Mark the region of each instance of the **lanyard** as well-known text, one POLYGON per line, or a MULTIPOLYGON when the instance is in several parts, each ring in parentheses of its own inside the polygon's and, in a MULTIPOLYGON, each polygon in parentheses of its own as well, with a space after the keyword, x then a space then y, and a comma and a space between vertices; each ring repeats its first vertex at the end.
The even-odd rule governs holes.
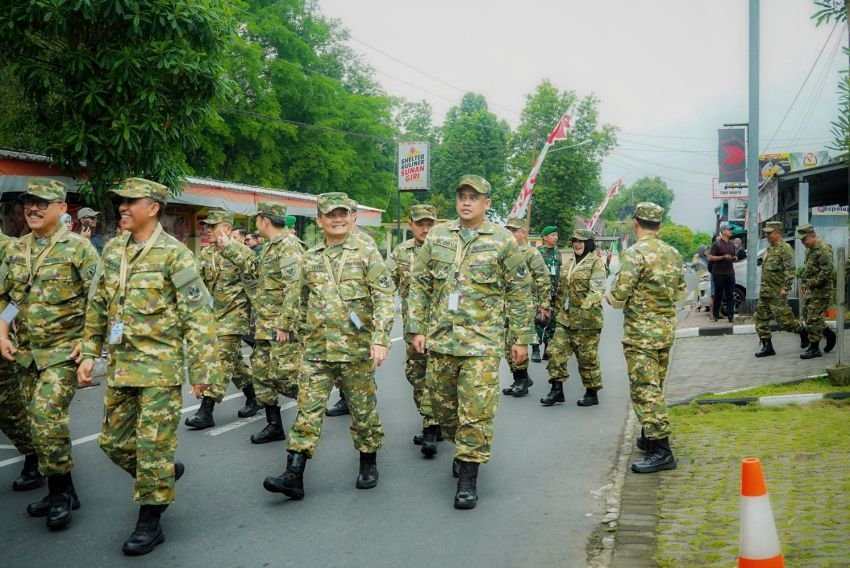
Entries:
POLYGON ((31 248, 33 235, 27 242, 25 253, 26 262, 29 272, 29 276, 27 284, 27 293, 29 292, 40 268, 57 243, 62 230, 65 230, 64 226, 58 228, 56 232, 51 239, 48 246, 39 255, 36 259, 34 267, 32 264, 32 252, 31 248))
POLYGON ((345 249, 342 255, 338 270, 338 274, 334 274, 331 267, 327 254, 322 254, 324 263, 329 274, 333 280, 337 288, 337 291, 339 291, 339 284, 341 280, 346 261, 349 251, 348 249, 345 249))
POLYGON ((155 230, 141 251, 135 255, 132 260, 128 259, 128 252, 129 242, 133 235, 128 235, 122 256, 119 277, 119 289, 118 296, 119 298, 117 320, 123 313, 123 309, 129 269, 139 263, 149 252, 163 231, 162 225, 158 223, 155 230))
POLYGON ((454 268, 450 285, 446 287, 449 289, 453 289, 460 271, 461 264, 465 257, 470 246, 476 239, 474 238, 462 246, 462 242, 463 240, 458 233, 458 239, 453 267, 454 268))
POLYGON ((568 268, 566 281, 568 286, 571 282, 573 274, 581 263, 585 261, 590 255, 585 255, 579 262, 575 262, 568 268))

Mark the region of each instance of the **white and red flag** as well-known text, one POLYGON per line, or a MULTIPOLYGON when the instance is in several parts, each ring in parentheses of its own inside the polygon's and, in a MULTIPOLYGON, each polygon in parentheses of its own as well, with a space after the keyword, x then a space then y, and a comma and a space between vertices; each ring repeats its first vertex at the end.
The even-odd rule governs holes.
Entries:
POLYGON ((622 184, 622 179, 616 181, 608 191, 602 202, 595 212, 590 220, 587 224, 588 229, 592 230, 596 224, 612 198, 617 195, 622 184))

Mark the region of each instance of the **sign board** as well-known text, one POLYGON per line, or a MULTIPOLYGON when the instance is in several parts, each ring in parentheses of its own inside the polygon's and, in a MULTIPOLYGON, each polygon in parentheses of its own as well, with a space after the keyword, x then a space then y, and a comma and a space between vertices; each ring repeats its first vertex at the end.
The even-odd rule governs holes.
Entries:
POLYGON ((719 183, 746 183, 746 149, 745 130, 741 128, 718 129, 718 159, 719 183))
POLYGON ((790 162, 791 170, 795 171, 823 165, 829 163, 829 155, 828 151, 819 151, 815 152, 796 152, 790 154, 790 162))
POLYGON ((430 150, 428 142, 400 142, 398 149, 398 191, 413 191, 426 190, 430 188, 430 150))
POLYGON ((848 216, 848 206, 831 205, 829 206, 823 206, 813 207, 811 211, 811 215, 814 216, 841 215, 848 216))
POLYGON ((748 197, 748 189, 747 185, 735 184, 724 184, 720 187, 717 182, 719 178, 712 178, 712 195, 713 199, 746 198, 748 197))
POLYGON ((791 171, 791 157, 790 153, 779 153, 775 154, 759 154, 759 184, 761 185, 764 181, 791 171))

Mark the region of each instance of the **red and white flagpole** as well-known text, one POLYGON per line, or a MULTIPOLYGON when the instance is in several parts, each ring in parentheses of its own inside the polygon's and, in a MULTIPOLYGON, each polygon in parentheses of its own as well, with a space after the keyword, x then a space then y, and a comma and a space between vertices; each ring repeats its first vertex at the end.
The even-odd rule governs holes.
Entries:
POLYGON ((587 224, 587 229, 593 230, 593 228, 596 224, 613 196, 617 195, 622 184, 622 180, 620 179, 610 188, 602 202, 593 215, 591 219, 587 224))
POLYGON ((549 149, 556 141, 567 139, 567 134, 571 127, 571 117, 565 113, 548 137, 511 211, 510 217, 521 217, 525 216, 541 166, 549 149))

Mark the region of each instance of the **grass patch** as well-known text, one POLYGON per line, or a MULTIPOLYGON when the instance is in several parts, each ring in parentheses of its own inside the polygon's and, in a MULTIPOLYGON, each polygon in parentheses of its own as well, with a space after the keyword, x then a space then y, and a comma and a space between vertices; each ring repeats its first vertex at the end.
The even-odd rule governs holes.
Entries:
POLYGON ((767 385, 739 391, 732 393, 707 395, 698 397, 698 399, 703 400, 749 397, 755 397, 796 394, 810 394, 836 392, 850 392, 850 386, 835 386, 831 385, 827 377, 821 377, 798 382, 767 385))

